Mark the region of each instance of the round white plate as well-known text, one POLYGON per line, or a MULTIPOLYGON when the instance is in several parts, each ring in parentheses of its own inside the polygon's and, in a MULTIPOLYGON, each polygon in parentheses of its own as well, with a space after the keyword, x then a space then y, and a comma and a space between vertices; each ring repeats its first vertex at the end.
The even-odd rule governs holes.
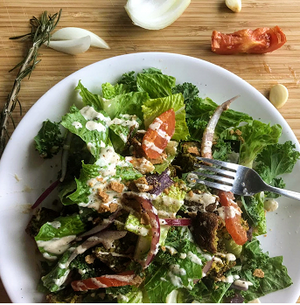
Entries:
MULTIPOLYGON (((86 67, 74 73, 60 82, 41 97, 24 117, 13 134, 1 159, 0 169, 0 273, 5 287, 12 301, 30 303, 43 301, 42 295, 36 291, 39 274, 34 242, 27 235, 24 230, 30 218, 27 207, 32 204, 49 184, 56 179, 60 166, 59 157, 52 160, 42 160, 34 150, 33 139, 44 120, 59 121, 62 115, 68 111, 70 105, 79 101, 78 94, 74 89, 80 80, 91 92, 100 92, 102 82, 115 82, 124 72, 135 71, 140 71, 144 68, 155 67, 162 70, 162 72, 176 77, 178 83, 190 82, 198 86, 201 97, 210 97, 218 104, 238 94, 240 98, 233 102, 232 108, 249 114, 255 118, 271 124, 279 123, 283 128, 282 142, 290 140, 296 144, 298 151, 299 147, 296 137, 284 119, 263 95, 246 82, 230 72, 222 68, 202 60, 181 55, 165 53, 138 53, 115 57, 101 61, 86 67)), ((268 295, 261 298, 261 302, 296 302, 300 292, 300 271, 298 257, 300 250, 299 234, 300 226, 300 202, 285 198, 279 198, 280 205, 278 210, 267 215, 268 232, 266 237, 261 238, 263 249, 269 252, 271 256, 283 255, 285 264, 294 283, 291 287, 268 295)), ((300 191, 298 175, 300 171, 300 165, 298 161, 293 172, 285 178, 287 188, 293 190, 300 191)), ((46 200, 52 200, 55 194, 46 200)))

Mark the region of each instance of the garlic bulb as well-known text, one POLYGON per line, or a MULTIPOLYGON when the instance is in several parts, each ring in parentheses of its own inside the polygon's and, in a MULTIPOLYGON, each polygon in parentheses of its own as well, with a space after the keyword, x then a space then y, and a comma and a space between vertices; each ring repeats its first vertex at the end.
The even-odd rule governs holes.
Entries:
POLYGON ((178 19, 189 5, 192 0, 128 0, 125 6, 125 10, 131 19, 134 24, 143 28, 150 30, 159 30, 171 25, 174 21, 178 19))

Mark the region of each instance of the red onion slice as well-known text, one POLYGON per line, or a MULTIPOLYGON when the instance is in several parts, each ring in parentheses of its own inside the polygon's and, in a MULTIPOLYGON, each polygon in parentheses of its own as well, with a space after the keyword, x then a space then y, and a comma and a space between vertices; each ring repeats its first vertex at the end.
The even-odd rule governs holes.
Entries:
POLYGON ((57 180, 51 184, 39 197, 32 206, 31 209, 34 209, 40 205, 50 194, 58 185, 60 182, 61 181, 57 180))
POLYGON ((160 219, 160 225, 178 226, 190 226, 192 222, 190 218, 168 218, 166 219, 160 219))

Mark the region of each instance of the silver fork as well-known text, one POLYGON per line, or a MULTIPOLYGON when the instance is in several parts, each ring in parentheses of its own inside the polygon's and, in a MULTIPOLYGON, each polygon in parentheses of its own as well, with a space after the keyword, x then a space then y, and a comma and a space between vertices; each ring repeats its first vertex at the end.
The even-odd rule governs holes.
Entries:
POLYGON ((235 194, 245 196, 251 196, 262 191, 268 191, 298 200, 300 200, 300 193, 271 186, 264 182, 257 172, 250 168, 241 165, 207 158, 197 157, 197 159, 205 163, 194 164, 199 169, 192 172, 188 175, 188 178, 191 183, 196 183, 203 184, 210 187, 225 191, 230 191, 235 194), (207 178, 211 180, 202 179, 204 178, 207 178))

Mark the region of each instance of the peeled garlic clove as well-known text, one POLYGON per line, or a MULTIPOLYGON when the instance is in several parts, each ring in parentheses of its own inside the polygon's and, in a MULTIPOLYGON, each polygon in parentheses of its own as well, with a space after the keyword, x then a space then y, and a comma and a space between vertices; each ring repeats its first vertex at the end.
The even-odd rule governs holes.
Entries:
POLYGON ((288 95, 288 90, 285 86, 281 84, 277 84, 270 89, 269 98, 270 102, 277 108, 279 109, 280 108, 287 102, 289 94, 288 95))
POLYGON ((228 8, 234 12, 240 12, 242 7, 242 3, 241 0, 225 0, 225 3, 228 8))
POLYGON ((100 37, 92 32, 81 28, 75 27, 67 27, 60 29, 57 31, 51 36, 51 40, 69 40, 81 38, 86 36, 90 36, 91 38, 91 46, 96 47, 109 49, 110 48, 108 44, 100 37))
POLYGON ((170 25, 180 17, 185 10, 190 4, 191 0, 132 0, 128 0, 125 6, 125 10, 131 19, 134 24, 143 28, 150 30, 159 30, 164 28, 170 25))
POLYGON ((51 41, 46 45, 48 46, 54 50, 73 55, 83 53, 88 50, 91 44, 91 38, 90 36, 86 36, 81 38, 69 40, 51 41))

